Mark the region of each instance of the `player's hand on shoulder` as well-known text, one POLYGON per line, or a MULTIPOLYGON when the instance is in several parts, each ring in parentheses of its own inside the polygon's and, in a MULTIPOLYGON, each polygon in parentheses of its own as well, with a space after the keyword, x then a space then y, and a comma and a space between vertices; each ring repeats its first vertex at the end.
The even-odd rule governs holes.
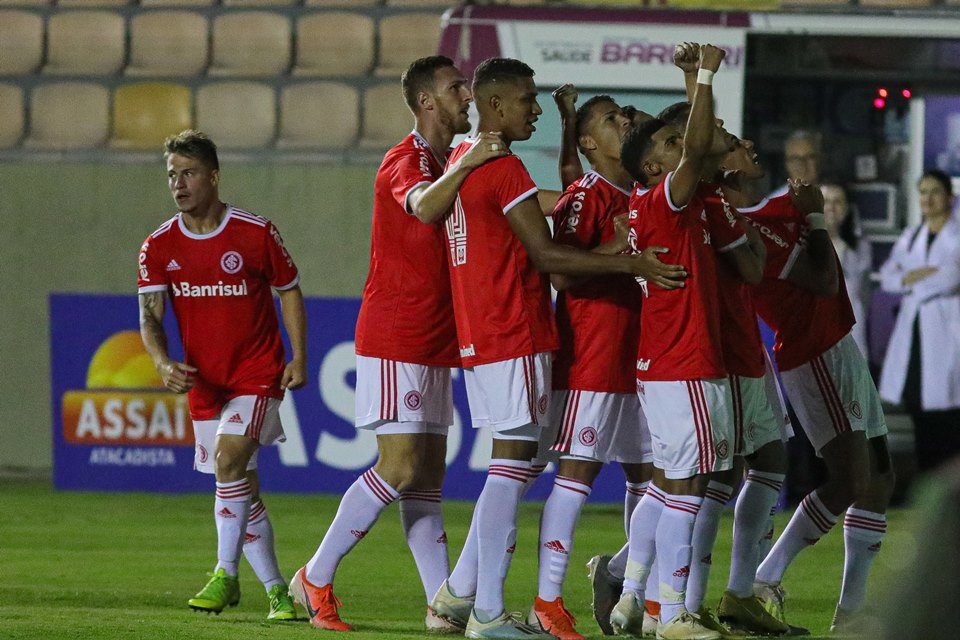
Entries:
POLYGON ((634 256, 634 269, 633 274, 657 285, 664 289, 675 289, 685 287, 685 280, 688 274, 683 266, 664 263, 659 258, 659 254, 668 253, 667 247, 653 246, 645 249, 634 256))
POLYGON ((575 86, 569 82, 561 86, 552 92, 552 96, 558 107, 561 117, 575 116, 576 112, 576 102, 578 98, 578 92, 575 86))
POLYGON ((176 393, 187 393, 194 385, 194 374, 198 371, 196 368, 184 363, 171 360, 167 360, 157 364, 157 370, 166 388, 176 393))
POLYGON ((630 230, 629 219, 629 214, 625 213, 614 217, 614 241, 620 249, 620 253, 630 248, 629 241, 629 234, 630 230))
POLYGON ((792 202, 796 208, 800 210, 803 214, 816 213, 822 213, 824 208, 824 200, 822 192, 817 186, 809 184, 798 179, 788 179, 789 193, 792 202))
POLYGON ((692 73, 698 70, 700 55, 700 44, 692 42, 684 42, 676 45, 673 57, 674 64, 685 73, 692 73))
POLYGON ((300 359, 295 358, 286 364, 281 380, 281 388, 285 390, 289 389, 292 390, 300 388, 305 384, 307 379, 306 372, 306 362, 300 359))
POLYGON ((507 155, 509 151, 504 141, 500 132, 483 132, 478 135, 475 143, 471 147, 462 157, 460 161, 463 167, 469 169, 473 169, 480 166, 490 160, 507 155))
POLYGON ((715 72, 718 71, 721 63, 725 56, 725 50, 710 44, 700 45, 699 68, 715 72))

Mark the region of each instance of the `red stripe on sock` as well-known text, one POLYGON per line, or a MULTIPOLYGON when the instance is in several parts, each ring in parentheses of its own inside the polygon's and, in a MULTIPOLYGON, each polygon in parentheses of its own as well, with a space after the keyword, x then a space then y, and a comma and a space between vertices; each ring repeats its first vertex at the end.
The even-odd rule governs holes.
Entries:
POLYGON ((801 507, 810 520, 821 530, 823 534, 827 534, 833 526, 828 518, 821 513, 808 495, 801 502, 801 507))
POLYGON ((378 499, 380 499, 385 505, 389 505, 394 499, 392 495, 383 485, 371 468, 361 476, 367 485, 378 499))

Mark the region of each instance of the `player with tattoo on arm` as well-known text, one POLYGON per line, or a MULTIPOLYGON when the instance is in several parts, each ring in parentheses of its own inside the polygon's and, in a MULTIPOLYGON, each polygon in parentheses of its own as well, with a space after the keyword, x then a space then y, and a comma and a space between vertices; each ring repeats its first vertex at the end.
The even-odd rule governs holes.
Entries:
POLYGON ((166 387, 177 393, 187 393, 196 442, 195 470, 216 475, 214 516, 217 530, 217 563, 209 583, 187 603, 196 610, 218 613, 239 603, 238 563, 242 551, 269 594, 269 620, 294 620, 295 610, 277 563, 270 520, 260 498, 256 462, 258 448, 285 439, 278 411, 285 390, 300 388, 306 381, 306 317, 297 268, 284 246, 278 231, 271 221, 219 201, 219 166, 215 144, 202 133, 188 130, 167 139, 164 147, 169 189, 180 211, 147 238, 140 249, 138 280, 141 338, 166 387), (177 320, 184 350, 184 362, 173 361, 168 351, 163 318, 168 301, 177 320), (280 295, 282 317, 294 353, 287 364, 270 288, 280 295))

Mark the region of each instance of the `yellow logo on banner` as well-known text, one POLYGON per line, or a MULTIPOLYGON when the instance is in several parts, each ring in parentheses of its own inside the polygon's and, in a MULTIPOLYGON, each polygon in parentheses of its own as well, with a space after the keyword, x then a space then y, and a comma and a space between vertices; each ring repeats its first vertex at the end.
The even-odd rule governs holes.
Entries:
POLYGON ((76 444, 90 444, 188 446, 193 444, 192 428, 188 428, 189 414, 186 396, 173 393, 166 390, 136 331, 123 331, 115 334, 102 343, 93 356, 87 372, 86 389, 69 391, 64 394, 62 404, 62 419, 65 441, 76 444))

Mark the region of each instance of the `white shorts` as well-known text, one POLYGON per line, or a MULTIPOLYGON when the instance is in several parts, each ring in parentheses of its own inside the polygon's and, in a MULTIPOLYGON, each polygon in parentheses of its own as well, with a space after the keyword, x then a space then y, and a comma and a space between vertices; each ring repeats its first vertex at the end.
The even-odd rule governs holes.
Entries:
POLYGON ((729 470, 732 466, 734 444, 730 386, 726 378, 680 381, 638 381, 638 393, 649 427, 652 443, 654 464, 670 479, 685 479, 697 475, 729 470))
POLYGON ((501 438, 534 441, 538 441, 541 428, 545 426, 549 407, 552 353, 539 353, 503 361, 479 365, 464 369, 465 382, 473 428, 489 428, 501 438))
MULTIPOLYGON (((263 396, 245 395, 230 399, 222 408, 218 420, 193 421, 195 444, 194 469, 203 473, 213 474, 215 470, 214 459, 216 437, 221 434, 246 436, 259 442, 262 447, 286 440, 279 414, 281 399, 263 396)), ((247 466, 247 470, 257 469, 258 448, 253 454, 247 466)))
POLYGON ((376 430, 378 434, 418 433, 435 433, 446 434, 449 426, 453 424, 453 407, 451 373, 449 368, 408 363, 358 355, 357 360, 355 404, 356 408, 355 426, 360 429, 376 430))
POLYGON ((775 441, 783 441, 783 431, 785 411, 779 414, 770 400, 767 376, 757 378, 734 375, 729 375, 729 380, 731 392, 734 435, 734 456, 749 456, 768 443, 775 441))
POLYGON ((602 462, 617 462, 631 464, 651 463, 653 459, 651 440, 645 418, 637 394, 627 394, 574 390, 553 390, 547 426, 541 434, 541 450, 537 458, 550 459, 560 456, 587 459, 602 462))
POLYGON ((823 354, 800 366, 780 373, 788 397, 811 443, 817 452, 841 433, 851 431, 864 431, 867 438, 880 437, 888 432, 879 396, 865 360, 851 335, 847 335, 823 354))

